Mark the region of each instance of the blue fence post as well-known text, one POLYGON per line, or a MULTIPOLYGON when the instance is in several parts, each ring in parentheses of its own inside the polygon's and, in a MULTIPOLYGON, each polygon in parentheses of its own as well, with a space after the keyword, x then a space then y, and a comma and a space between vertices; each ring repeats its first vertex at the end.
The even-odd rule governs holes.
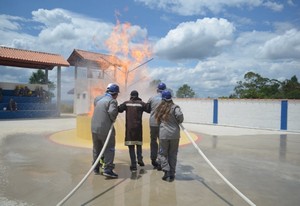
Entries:
POLYGON ((281 118, 280 129, 283 130, 287 130, 287 124, 288 108, 288 101, 286 100, 282 100, 281 103, 281 118))
POLYGON ((213 104, 213 124, 218 124, 218 100, 216 99, 214 99, 213 104))

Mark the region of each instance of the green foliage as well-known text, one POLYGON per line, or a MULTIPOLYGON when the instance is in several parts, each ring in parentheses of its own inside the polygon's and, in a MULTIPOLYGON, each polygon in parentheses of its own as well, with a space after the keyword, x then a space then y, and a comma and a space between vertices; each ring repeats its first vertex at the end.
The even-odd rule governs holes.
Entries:
POLYGON ((255 99, 253 98, 264 99, 268 98, 271 99, 300 99, 300 85, 296 76, 292 76, 291 80, 286 80, 282 82, 278 81, 279 80, 265 78, 258 74, 253 72, 249 72, 244 75, 244 81, 239 81, 234 89, 234 93, 229 96, 231 98, 246 98, 255 99))
POLYGON ((37 72, 33 72, 31 77, 29 79, 29 83, 32 84, 46 84, 46 76, 43 70, 39 69, 38 68, 37 72))
POLYGON ((176 97, 181 98, 191 98, 195 97, 195 93, 192 89, 191 87, 186 84, 185 84, 179 88, 176 93, 176 97))
POLYGON ((38 69, 37 72, 33 72, 30 78, 29 79, 29 83, 32 84, 47 84, 49 89, 50 97, 54 97, 55 96, 53 92, 51 91, 55 90, 56 86, 53 82, 52 82, 48 80, 47 82, 47 78, 46 75, 44 71, 40 69, 38 69))
POLYGON ((286 99, 300 99, 300 83, 298 81, 297 77, 294 75, 290 80, 286 80, 282 82, 282 92, 284 95, 286 99))

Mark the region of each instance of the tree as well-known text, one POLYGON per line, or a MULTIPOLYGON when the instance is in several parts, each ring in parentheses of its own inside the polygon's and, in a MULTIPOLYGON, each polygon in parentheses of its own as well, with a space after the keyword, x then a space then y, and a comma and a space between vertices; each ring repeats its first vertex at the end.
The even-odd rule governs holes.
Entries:
POLYGON ((186 84, 185 84, 179 88, 176 93, 176 96, 179 98, 191 98, 195 97, 195 93, 191 88, 191 87, 186 84))
POLYGON ((30 78, 29 79, 29 83, 32 84, 45 84, 47 83, 46 76, 43 70, 39 69, 38 68, 37 72, 33 72, 30 78))
POLYGON ((244 75, 244 81, 238 81, 234 89, 234 93, 230 95, 230 98, 258 98, 263 99, 267 98, 272 99, 280 99, 284 98, 291 99, 300 99, 300 85, 296 76, 293 76, 290 80, 286 80, 282 82, 275 79, 271 79, 265 78, 258 74, 253 72, 249 72, 244 75))
POLYGON ((33 72, 30 78, 29 79, 29 83, 32 84, 46 84, 48 85, 50 97, 54 97, 55 96, 53 92, 51 91, 55 90, 56 86, 54 83, 48 80, 47 79, 46 75, 44 71, 40 69, 38 69, 37 72, 33 72))
POLYGON ((300 99, 300 83, 298 81, 297 77, 294 75, 290 80, 286 80, 282 82, 282 93, 284 94, 284 98, 289 99, 300 99))
POLYGON ((261 88, 265 86, 269 80, 270 79, 264 78, 258 74, 253 72, 249 72, 244 75, 244 81, 240 81, 236 83, 238 84, 234 89, 235 93, 238 98, 261 98, 264 96, 262 92, 261 93, 261 88))

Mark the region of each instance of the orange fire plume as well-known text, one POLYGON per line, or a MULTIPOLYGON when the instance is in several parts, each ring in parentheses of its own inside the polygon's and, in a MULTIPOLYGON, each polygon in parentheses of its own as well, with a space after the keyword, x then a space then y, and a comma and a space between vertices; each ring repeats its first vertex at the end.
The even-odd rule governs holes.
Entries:
POLYGON ((116 82, 122 86, 126 88, 127 84, 133 81, 136 73, 131 73, 131 69, 136 67, 152 55, 151 48, 146 40, 143 44, 134 42, 136 36, 137 28, 133 26, 128 22, 121 24, 117 17, 117 22, 114 28, 110 37, 106 40, 105 44, 110 52, 112 56, 119 56, 122 60, 123 64, 116 76, 116 82))
MULTIPOLYGON (((145 75, 145 71, 140 72, 136 69, 139 68, 141 64, 145 64, 145 60, 147 60, 151 57, 152 53, 150 45, 147 41, 141 43, 137 41, 137 27, 133 26, 128 22, 121 24, 117 16, 120 14, 116 12, 116 24, 112 31, 111 35, 109 37, 105 42, 105 45, 109 51, 111 55, 119 58, 122 62, 122 67, 117 68, 111 67, 105 70, 106 74, 114 74, 109 82, 114 82, 118 83, 122 91, 126 90, 128 85, 145 75)), ((95 89, 91 89, 91 95, 93 100, 97 95, 101 95, 95 89)), ((94 108, 92 104, 89 115, 92 115, 94 108)), ((106 88, 100 89, 104 91, 107 89, 106 88)))

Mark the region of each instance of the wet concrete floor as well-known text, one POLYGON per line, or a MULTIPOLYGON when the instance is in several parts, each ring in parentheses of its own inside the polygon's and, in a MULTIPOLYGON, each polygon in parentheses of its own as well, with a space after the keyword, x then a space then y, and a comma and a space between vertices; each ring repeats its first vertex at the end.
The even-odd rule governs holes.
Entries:
MULTIPOLYGON (((0 142, 0 205, 18 205, 22 206, 55 205, 61 201, 81 180, 91 167, 91 149, 72 147, 58 144, 49 140, 49 135, 56 132, 76 127, 74 118, 7 121, 0 121, 0 128, 2 132, 0 142)), ((215 166, 232 184, 257 205, 268 206, 294 206, 300 204, 300 133, 295 133, 224 127, 219 126, 184 124, 186 128, 200 136, 197 144, 215 166)), ((206 205, 210 206, 241 205, 249 205, 234 192, 210 167, 199 154, 192 144, 180 146, 178 157, 177 174, 174 182, 166 182, 161 180, 163 173, 152 169, 149 157, 149 149, 143 149, 144 160, 147 166, 138 168, 137 173, 131 173, 129 169, 129 155, 127 150, 117 150, 115 160, 116 167, 115 172, 119 174, 119 179, 108 179, 103 176, 91 174, 83 184, 64 205, 114 205, 118 206, 163 205, 206 205)))

